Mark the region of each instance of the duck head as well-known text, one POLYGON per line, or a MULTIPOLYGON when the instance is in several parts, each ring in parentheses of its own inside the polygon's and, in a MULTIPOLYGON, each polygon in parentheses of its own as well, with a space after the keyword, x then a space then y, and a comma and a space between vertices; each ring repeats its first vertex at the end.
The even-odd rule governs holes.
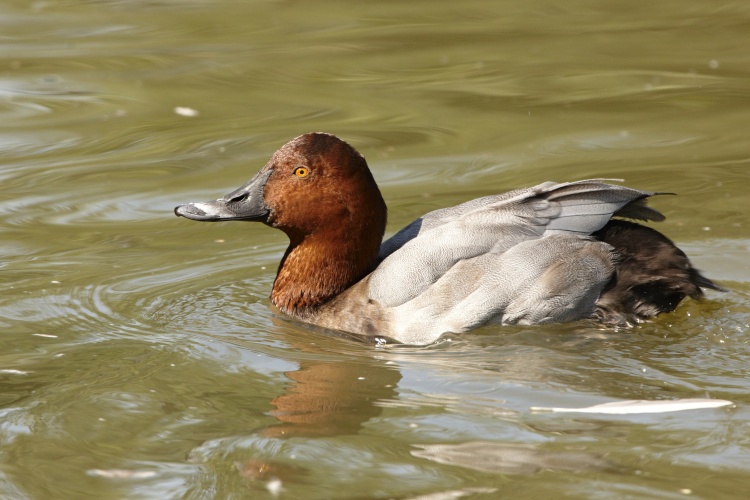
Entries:
POLYGON ((281 262, 272 293, 272 303, 288 314, 305 316, 362 278, 375 265, 386 222, 386 206, 364 158, 350 145, 333 135, 320 133, 309 133, 293 139, 274 153, 266 165, 245 185, 216 200, 179 205, 174 209, 175 214, 192 220, 213 222, 238 220, 262 222, 286 233, 291 241, 281 262))

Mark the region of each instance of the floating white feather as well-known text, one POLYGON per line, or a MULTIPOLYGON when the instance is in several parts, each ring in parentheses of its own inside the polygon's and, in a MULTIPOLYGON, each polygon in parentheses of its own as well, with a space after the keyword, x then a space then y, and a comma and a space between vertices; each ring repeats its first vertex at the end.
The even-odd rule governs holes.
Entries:
POLYGON ((589 407, 579 408, 537 407, 530 407, 531 411, 544 412, 564 412, 610 414, 628 414, 659 413, 720 407, 734 404, 730 401, 717 399, 699 399, 660 400, 626 400, 594 405, 589 407))

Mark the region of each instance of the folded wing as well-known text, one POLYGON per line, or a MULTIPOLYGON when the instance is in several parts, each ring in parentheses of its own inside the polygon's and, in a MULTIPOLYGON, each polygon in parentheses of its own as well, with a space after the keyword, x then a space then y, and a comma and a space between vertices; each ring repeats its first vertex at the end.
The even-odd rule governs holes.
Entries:
MULTIPOLYGON (((485 255, 501 256, 518 245, 554 235, 569 236, 555 241, 553 246, 546 244, 536 250, 533 242, 522 246, 524 254, 516 256, 515 261, 532 263, 515 272, 511 264, 504 263, 504 271, 511 271, 511 282, 503 284, 511 289, 524 284, 517 281, 530 279, 534 276, 541 276, 557 255, 563 256, 579 246, 575 238, 584 238, 604 227, 613 215, 646 220, 662 220, 664 215, 645 205, 645 200, 656 193, 614 185, 596 179, 565 183, 546 182, 537 186, 473 200, 456 206, 431 212, 410 224, 384 243, 381 248, 382 262, 369 278, 369 297, 388 307, 403 305, 426 292, 458 265, 466 277, 452 276, 452 282, 481 279, 467 263, 485 255), (534 264, 534 254, 542 249, 551 259, 543 259, 534 264)), ((484 258, 481 268, 492 267, 484 258)), ((611 273, 608 266, 600 271, 611 273)), ((571 275, 572 270, 562 271, 571 275)))

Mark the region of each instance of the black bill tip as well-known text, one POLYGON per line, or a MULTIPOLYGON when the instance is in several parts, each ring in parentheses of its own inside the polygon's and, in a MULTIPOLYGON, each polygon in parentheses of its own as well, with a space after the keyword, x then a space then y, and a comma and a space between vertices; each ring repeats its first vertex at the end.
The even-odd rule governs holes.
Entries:
POLYGON ((184 217, 192 220, 207 221, 217 220, 219 218, 214 214, 209 213, 198 206, 200 204, 190 203, 188 204, 178 205, 174 210, 175 216, 184 217))

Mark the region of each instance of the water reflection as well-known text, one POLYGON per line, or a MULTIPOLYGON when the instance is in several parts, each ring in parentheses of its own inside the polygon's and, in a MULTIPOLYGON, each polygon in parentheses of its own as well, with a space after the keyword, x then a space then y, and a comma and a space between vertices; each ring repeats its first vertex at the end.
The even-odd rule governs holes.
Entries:
MULTIPOLYGON (((365 363, 361 359, 349 362, 335 361, 331 362, 303 361, 298 370, 285 374, 292 381, 285 393, 274 398, 271 403, 276 409, 269 413, 282 423, 263 430, 264 435, 271 437, 293 437, 297 436, 318 437, 356 434, 366 422, 380 414, 382 409, 377 402, 396 398, 396 385, 402 376, 397 370, 377 362, 365 363)), ((303 348, 309 353, 310 348, 303 348)))
POLYGON ((582 452, 545 450, 543 446, 483 441, 475 441, 455 444, 414 445, 419 449, 411 452, 413 456, 422 458, 442 464, 448 464, 480 471, 501 474, 532 474, 544 470, 573 472, 616 470, 614 466, 603 457, 595 454, 582 452))
MULTIPOLYGON (((385 408, 409 408, 417 410, 421 407, 441 408, 457 415, 517 420, 523 416, 504 407, 502 399, 468 394, 440 394, 439 384, 454 371, 463 379, 473 370, 481 377, 492 377, 501 386, 509 380, 539 380, 556 377, 550 362, 556 356, 546 349, 521 347, 512 358, 500 358, 491 370, 487 361, 481 366, 466 367, 467 358, 476 359, 476 353, 470 343, 449 348, 399 348, 372 359, 347 343, 331 350, 336 341, 311 344, 308 337, 291 335, 289 347, 300 354, 299 368, 284 374, 289 381, 284 392, 271 400, 272 410, 267 413, 279 423, 259 429, 251 436, 242 458, 235 461, 235 467, 242 478, 253 483, 248 487, 272 489, 283 484, 306 482, 312 470, 289 462, 295 446, 285 447, 282 442, 296 443, 298 438, 332 438, 359 434, 366 424, 381 415, 385 408), (402 380, 402 368, 415 363, 435 372, 435 393, 403 397, 396 388, 402 380)), ((413 444, 411 456, 440 464, 505 475, 532 474, 545 470, 561 472, 612 472, 619 468, 599 454, 578 450, 559 449, 523 442, 525 435, 518 436, 519 442, 461 440, 462 430, 455 433, 449 431, 442 436, 457 443, 413 444)), ((274 325, 280 337, 286 334, 287 321, 275 319, 274 325)), ((558 430, 572 426, 580 430, 581 424, 558 425, 558 430)))

